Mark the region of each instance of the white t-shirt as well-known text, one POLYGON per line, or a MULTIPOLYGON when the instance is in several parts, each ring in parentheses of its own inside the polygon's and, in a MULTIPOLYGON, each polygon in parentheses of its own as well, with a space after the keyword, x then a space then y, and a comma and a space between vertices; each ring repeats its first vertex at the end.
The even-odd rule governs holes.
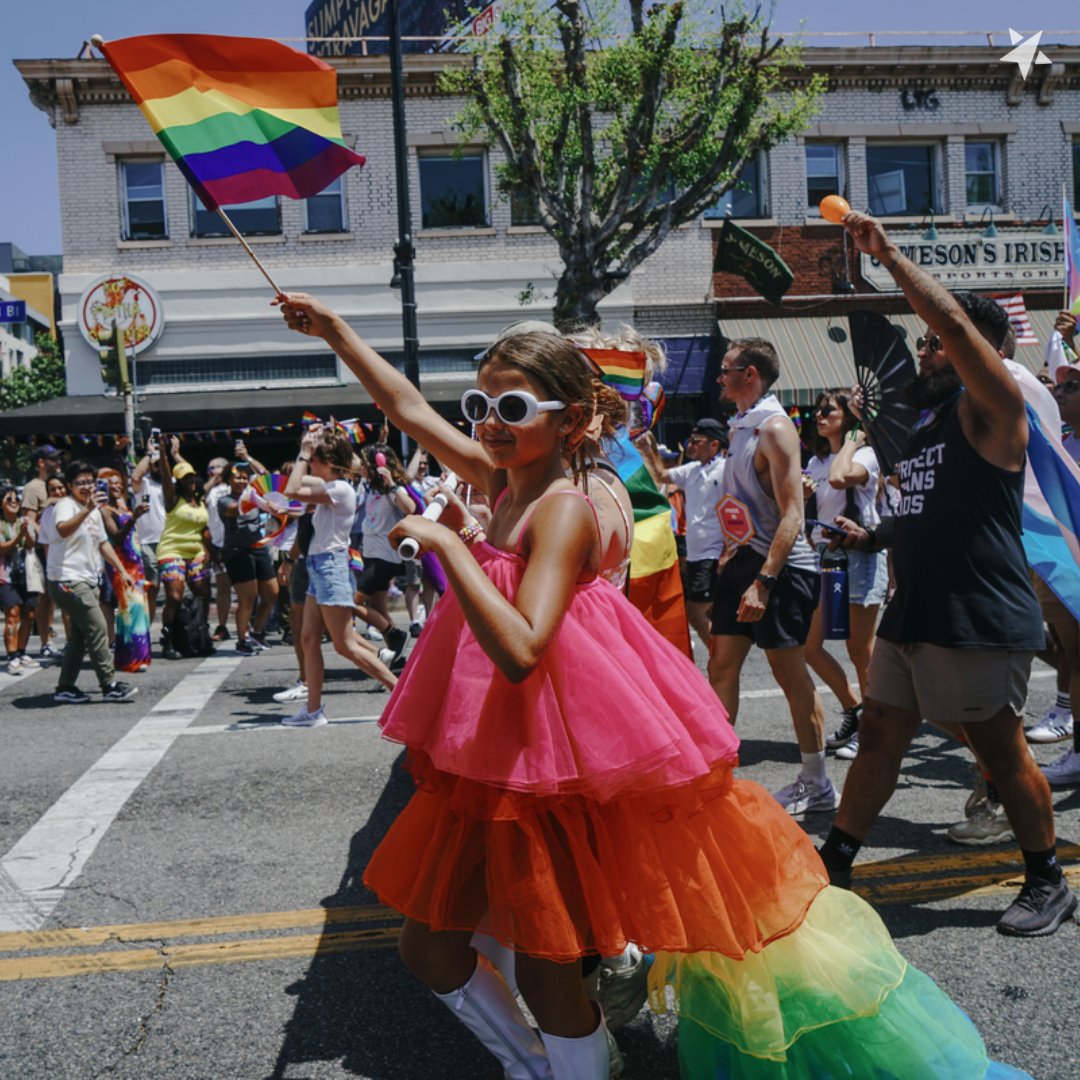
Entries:
POLYGON ((379 494, 369 489, 365 497, 362 553, 365 558, 377 558, 388 562, 401 563, 401 559, 387 538, 390 531, 405 515, 391 500, 388 495, 379 494))
POLYGON ((51 581, 82 581, 96 586, 103 564, 100 547, 107 537, 101 513, 97 508, 65 539, 55 532, 55 527, 81 513, 82 508, 71 496, 59 500, 53 511, 54 537, 49 541, 47 567, 47 578, 51 581))
POLYGON ((706 463, 692 462, 667 470, 670 481, 684 491, 686 504, 686 535, 687 561, 695 561, 720 558, 723 548, 723 533, 715 510, 723 494, 722 480, 726 459, 719 455, 706 463))
MULTIPOLYGON (((807 474, 816 484, 817 519, 832 524, 837 516, 844 516, 847 501, 847 489, 835 489, 828 484, 829 470, 837 455, 831 453, 825 460, 813 455, 806 469, 807 474)), ((864 467, 869 475, 866 482, 853 489, 855 494, 855 504, 864 527, 875 527, 881 522, 877 506, 877 492, 880 469, 876 456, 870 446, 863 446, 855 452, 854 461, 864 467)), ((812 544, 825 543, 827 539, 819 528, 814 527, 812 534, 812 544)))
POLYGON ((141 481, 133 482, 133 489, 137 497, 141 500, 147 491, 150 495, 148 511, 137 520, 135 526, 139 544, 157 544, 160 540, 165 524, 166 514, 162 487, 159 481, 146 474, 141 481))
POLYGON ((229 484, 222 483, 216 485, 206 493, 205 502, 208 514, 208 527, 212 544, 219 549, 224 546, 224 526, 218 508, 218 504, 221 498, 229 492, 229 484))
POLYGON ((352 523, 356 510, 356 494, 351 484, 343 480, 332 480, 325 485, 325 490, 332 500, 332 504, 317 504, 312 516, 314 533, 308 552, 309 556, 335 551, 348 550, 352 523))

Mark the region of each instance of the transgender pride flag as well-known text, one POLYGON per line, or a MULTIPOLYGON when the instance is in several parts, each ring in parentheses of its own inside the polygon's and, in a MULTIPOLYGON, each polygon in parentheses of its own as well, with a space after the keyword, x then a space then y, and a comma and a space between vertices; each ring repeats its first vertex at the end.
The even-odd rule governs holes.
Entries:
POLYGON ((1025 397, 1030 431, 1023 508, 1023 542, 1028 563, 1074 615, 1080 617, 1080 469, 1065 450, 1059 437, 1060 423, 1057 406, 1049 392, 1022 366, 1011 361, 1004 362, 1017 380, 1025 397))

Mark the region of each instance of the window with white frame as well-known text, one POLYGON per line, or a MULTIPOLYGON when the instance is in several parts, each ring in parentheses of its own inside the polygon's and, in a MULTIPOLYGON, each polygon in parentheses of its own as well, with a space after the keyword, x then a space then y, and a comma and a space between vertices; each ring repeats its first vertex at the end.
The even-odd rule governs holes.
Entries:
POLYGON ((421 228, 426 229, 460 229, 485 227, 490 224, 489 197, 486 150, 480 148, 449 152, 440 148, 431 150, 420 148, 418 152, 418 167, 421 207, 421 228))
POLYGON ((335 233, 348 231, 345 203, 344 176, 339 176, 318 194, 304 200, 305 233, 335 233))
MULTIPOLYGON (((263 199, 247 203, 222 205, 221 209, 225 212, 241 234, 246 236, 279 235, 281 231, 278 196, 269 196, 263 199)), ((207 210, 195 192, 191 190, 191 235, 196 238, 211 238, 231 235, 223 220, 215 211, 207 210)))
POLYGON ((988 206, 996 207, 1001 205, 1001 189, 1000 144, 994 141, 984 141, 968 140, 965 144, 965 175, 966 203, 968 207, 977 208, 988 206))
POLYGON ((817 215, 820 201, 829 194, 845 195, 844 151, 841 143, 806 142, 805 147, 805 158, 807 182, 807 206, 810 213, 817 215))
POLYGON ((122 239, 130 241, 167 239, 168 235, 164 189, 164 168, 162 160, 127 160, 119 161, 119 174, 122 239))
POLYGON ((764 155, 760 155, 749 161, 739 174, 733 187, 711 208, 704 212, 705 219, 722 219, 729 216, 736 218, 759 218, 767 216, 768 211, 765 190, 765 166, 764 155))
POLYGON ((874 216, 920 216, 932 211, 941 212, 942 208, 939 190, 941 179, 941 145, 937 143, 868 143, 866 147, 867 177, 870 211, 874 216))

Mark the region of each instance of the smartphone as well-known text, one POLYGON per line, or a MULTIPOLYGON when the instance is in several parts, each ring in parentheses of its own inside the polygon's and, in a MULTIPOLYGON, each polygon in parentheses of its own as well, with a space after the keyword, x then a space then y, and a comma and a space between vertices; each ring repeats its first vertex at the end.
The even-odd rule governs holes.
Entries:
POLYGON ((142 502, 148 506, 150 502, 150 491, 145 491, 142 496, 142 502))
POLYGON ((841 528, 816 519, 808 519, 807 524, 821 529, 824 533, 837 536, 841 538, 846 538, 848 534, 845 530, 841 528))
POLYGON ((96 489, 98 493, 108 498, 109 490, 109 486, 108 481, 99 478, 96 482, 96 489))

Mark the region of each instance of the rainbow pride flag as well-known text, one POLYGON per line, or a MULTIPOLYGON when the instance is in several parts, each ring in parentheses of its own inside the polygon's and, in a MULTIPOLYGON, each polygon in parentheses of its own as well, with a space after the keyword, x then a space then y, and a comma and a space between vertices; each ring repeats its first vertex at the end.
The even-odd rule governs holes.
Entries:
POLYGON ((324 61, 271 40, 207 35, 144 35, 101 44, 101 50, 207 209, 279 195, 300 199, 315 196, 349 168, 366 160, 345 145, 339 123, 336 71, 324 61))
POLYGON ((1065 248, 1065 273, 1067 296, 1067 309, 1074 315, 1080 315, 1080 238, 1067 195, 1063 196, 1063 204, 1065 248))
POLYGON ((596 370, 602 381, 616 390, 626 399, 635 400, 640 397, 643 391, 647 368, 647 358, 644 352, 615 349, 577 347, 596 370))

